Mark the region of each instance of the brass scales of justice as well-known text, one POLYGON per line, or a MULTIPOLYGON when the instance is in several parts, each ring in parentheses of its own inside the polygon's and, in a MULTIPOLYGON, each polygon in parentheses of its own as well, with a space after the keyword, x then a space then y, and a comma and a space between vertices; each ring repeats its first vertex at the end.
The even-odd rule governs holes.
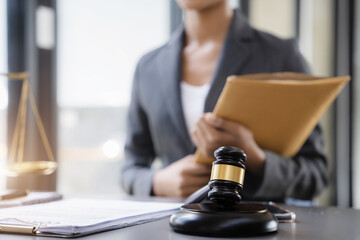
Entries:
POLYGON ((14 73, 0 74, 7 77, 10 80, 23 82, 16 120, 14 132, 11 145, 8 156, 9 157, 8 162, 5 168, 5 174, 10 177, 14 177, 22 175, 34 174, 39 175, 48 175, 56 171, 57 165, 46 134, 44 126, 39 113, 33 93, 30 88, 28 79, 29 75, 26 71, 20 73, 14 73), (47 156, 49 160, 25 161, 24 156, 25 136, 26 132, 27 114, 28 102, 30 103, 30 107, 35 116, 36 124, 47 156))

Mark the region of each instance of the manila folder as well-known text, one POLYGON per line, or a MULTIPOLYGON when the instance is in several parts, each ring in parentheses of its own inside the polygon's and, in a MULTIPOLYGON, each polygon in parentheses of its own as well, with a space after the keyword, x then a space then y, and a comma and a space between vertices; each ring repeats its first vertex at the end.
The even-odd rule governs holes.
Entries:
MULTIPOLYGON (((349 76, 325 78, 298 73, 284 72, 285 73, 261 74, 257 74, 238 76, 232 76, 228 77, 226 83, 213 112, 215 115, 231 121, 239 122, 251 130, 258 145, 263 149, 269 150, 279 154, 285 157, 292 157, 297 153, 325 111, 331 104, 350 78, 349 76)), ((204 156, 198 148, 195 155, 196 162, 203 163, 211 163, 215 158, 204 156)))

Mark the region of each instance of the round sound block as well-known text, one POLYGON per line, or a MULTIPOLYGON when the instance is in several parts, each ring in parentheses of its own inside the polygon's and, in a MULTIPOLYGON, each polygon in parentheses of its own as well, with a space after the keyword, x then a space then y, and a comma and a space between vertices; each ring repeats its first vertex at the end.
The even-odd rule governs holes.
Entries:
POLYGON ((265 208, 264 207, 250 204, 238 204, 232 207, 225 208, 214 203, 200 203, 196 204, 189 204, 182 206, 180 210, 173 214, 170 219, 170 225, 175 231, 183 233, 195 235, 216 236, 234 236, 259 235, 276 231, 278 230, 278 222, 274 215, 265 208))

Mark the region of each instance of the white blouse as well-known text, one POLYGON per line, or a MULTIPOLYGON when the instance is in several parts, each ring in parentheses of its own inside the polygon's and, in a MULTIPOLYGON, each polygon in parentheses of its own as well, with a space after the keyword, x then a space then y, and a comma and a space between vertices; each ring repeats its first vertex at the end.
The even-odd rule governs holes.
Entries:
POLYGON ((203 85, 199 86, 191 85, 183 81, 181 83, 181 98, 183 111, 188 132, 190 133, 193 128, 198 120, 204 112, 205 102, 207 96, 210 88, 210 83, 203 85))

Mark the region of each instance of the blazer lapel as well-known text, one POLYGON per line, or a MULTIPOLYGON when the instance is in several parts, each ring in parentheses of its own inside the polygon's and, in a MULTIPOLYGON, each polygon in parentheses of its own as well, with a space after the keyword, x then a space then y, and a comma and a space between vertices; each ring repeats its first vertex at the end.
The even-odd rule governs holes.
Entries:
POLYGON ((181 25, 173 35, 165 47, 161 61, 158 62, 161 76, 160 80, 161 82, 162 93, 164 97, 163 100, 172 122, 178 135, 181 139, 181 142, 184 143, 185 148, 190 152, 194 151, 195 149, 187 129, 182 106, 180 91, 180 85, 182 74, 182 54, 184 31, 184 27, 181 25))
POLYGON ((248 23, 246 18, 236 11, 234 11, 234 16, 227 35, 222 51, 220 55, 217 67, 212 82, 212 84, 205 102, 204 112, 212 112, 224 86, 226 81, 226 78, 231 75, 240 74, 242 68, 247 61, 251 55, 251 45, 252 31, 248 23))
MULTIPOLYGON (((187 129, 182 106, 180 91, 180 84, 182 76, 182 54, 184 34, 184 26, 181 26, 172 36, 165 48, 158 62, 159 75, 164 105, 169 114, 171 120, 177 133, 188 152, 195 152, 195 146, 192 141, 187 129)), ((246 18, 235 11, 233 20, 229 30, 221 53, 219 59, 208 95, 205 102, 204 112, 208 112, 212 111, 223 88, 227 77, 238 72, 238 69, 242 67, 246 61, 250 56, 250 47, 251 29, 247 22, 246 18)))

